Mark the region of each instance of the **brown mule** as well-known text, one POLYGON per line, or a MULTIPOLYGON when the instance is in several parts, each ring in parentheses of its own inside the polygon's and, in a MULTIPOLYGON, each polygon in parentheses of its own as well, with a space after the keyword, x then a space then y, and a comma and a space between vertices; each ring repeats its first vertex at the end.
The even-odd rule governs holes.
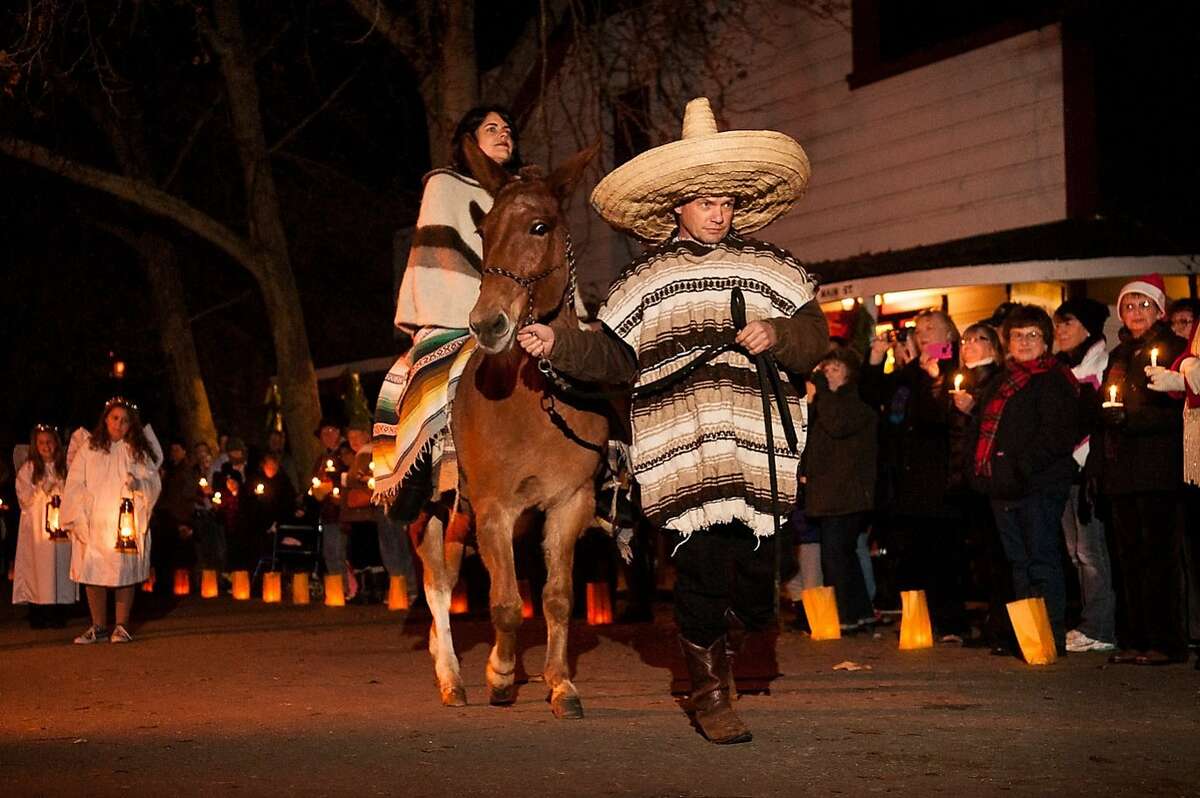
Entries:
MULTIPOLYGON (((490 609, 496 635, 486 668, 490 703, 507 704, 515 700, 516 633, 521 621, 522 600, 517 585, 512 544, 517 521, 531 512, 544 514, 544 550, 548 577, 542 601, 548 636, 544 675, 553 714, 561 718, 582 717, 582 706, 567 663, 567 635, 573 597, 571 571, 576 540, 594 515, 594 478, 608 439, 608 419, 603 411, 554 394, 534 360, 513 344, 519 327, 534 319, 562 329, 578 323, 571 293, 574 287, 566 216, 561 207, 598 148, 582 151, 548 176, 528 167, 515 178, 494 163, 469 140, 463 143, 472 170, 496 201, 488 214, 475 213, 483 240, 481 295, 470 315, 470 328, 479 345, 460 379, 450 420, 459 463, 460 483, 475 515, 477 544, 491 580, 490 609)), ((449 594, 457 578, 462 549, 446 539, 440 524, 431 523, 418 550, 426 570, 425 589, 434 620, 430 643, 444 704, 460 705, 466 700, 448 625, 449 594)))

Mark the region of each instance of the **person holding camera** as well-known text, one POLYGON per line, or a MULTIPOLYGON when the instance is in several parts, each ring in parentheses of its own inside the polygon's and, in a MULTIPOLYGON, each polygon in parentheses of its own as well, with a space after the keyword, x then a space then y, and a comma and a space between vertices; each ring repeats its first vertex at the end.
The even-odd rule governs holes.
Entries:
POLYGON ((941 642, 961 643, 966 629, 963 577, 965 561, 959 509, 949 500, 951 411, 949 392, 958 361, 959 331, 946 313, 929 309, 919 314, 910 335, 878 338, 871 345, 860 388, 864 401, 882 411, 880 442, 880 496, 877 505, 891 525, 889 530, 897 555, 896 590, 924 589, 927 593, 932 620, 941 642), (884 374, 884 361, 891 348, 897 368, 891 375, 884 374))

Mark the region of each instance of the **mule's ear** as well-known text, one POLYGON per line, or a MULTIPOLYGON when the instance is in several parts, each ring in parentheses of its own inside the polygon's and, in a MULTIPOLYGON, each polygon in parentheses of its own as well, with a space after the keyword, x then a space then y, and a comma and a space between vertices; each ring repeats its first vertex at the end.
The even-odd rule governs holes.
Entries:
POLYGON ((482 226, 483 221, 487 214, 478 203, 473 200, 469 204, 469 214, 476 227, 482 226))
POLYGON ((511 176, 505 169, 490 158, 481 150, 472 136, 468 135, 463 137, 461 144, 464 157, 473 175, 485 190, 494 197, 511 176))
POLYGON ((558 167, 552 172, 547 181, 553 194, 562 202, 571 196, 586 168, 599 152, 601 143, 598 139, 594 144, 580 151, 558 167))

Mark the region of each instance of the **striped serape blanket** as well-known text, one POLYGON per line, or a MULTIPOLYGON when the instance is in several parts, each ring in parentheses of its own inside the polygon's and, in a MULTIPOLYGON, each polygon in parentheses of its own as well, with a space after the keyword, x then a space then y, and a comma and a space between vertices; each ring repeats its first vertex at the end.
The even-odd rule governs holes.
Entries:
POLYGON ((432 459, 435 486, 440 490, 456 488, 457 470, 449 428, 451 406, 458 381, 475 346, 475 342, 466 329, 431 328, 419 335, 409 354, 399 359, 386 376, 378 399, 373 427, 373 452, 375 484, 373 502, 387 504, 394 498, 403 481, 426 452, 432 459))

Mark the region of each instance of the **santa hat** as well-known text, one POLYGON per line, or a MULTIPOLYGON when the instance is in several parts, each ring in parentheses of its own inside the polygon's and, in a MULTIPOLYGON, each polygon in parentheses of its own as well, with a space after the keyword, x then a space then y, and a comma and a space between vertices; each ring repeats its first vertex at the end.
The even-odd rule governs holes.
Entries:
POLYGON ((1124 285, 1121 289, 1117 299, 1117 307, 1120 309, 1124 296, 1130 293, 1140 293, 1146 295, 1158 306, 1160 313, 1165 313, 1166 305, 1166 297, 1165 286, 1162 276, 1157 273, 1151 273, 1134 280, 1124 285))

